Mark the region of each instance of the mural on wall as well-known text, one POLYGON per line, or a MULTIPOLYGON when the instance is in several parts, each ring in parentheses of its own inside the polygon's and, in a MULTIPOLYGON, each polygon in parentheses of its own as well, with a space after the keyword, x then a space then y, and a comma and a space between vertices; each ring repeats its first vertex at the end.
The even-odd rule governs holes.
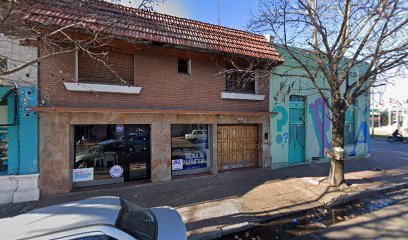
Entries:
POLYGON ((329 121, 330 111, 329 109, 326 105, 323 99, 324 98, 317 98, 314 103, 310 103, 309 108, 309 112, 312 117, 315 132, 319 145, 319 149, 320 147, 319 153, 320 157, 324 158, 324 151, 326 148, 330 149, 332 145, 329 141, 328 132, 330 129, 330 119, 329 121))
POLYGON ((283 149, 288 142, 288 136, 289 136, 287 132, 283 133, 283 126, 287 123, 288 119, 288 114, 286 109, 282 106, 277 106, 272 110, 275 112, 280 113, 271 117, 274 118, 279 115, 280 117, 281 118, 277 119, 276 129, 277 133, 276 139, 276 143, 281 145, 282 149, 283 149))
MULTIPOLYGON (((368 149, 370 141, 369 130, 369 126, 367 122, 368 121, 362 121, 359 127, 355 137, 356 137, 352 152, 350 152, 349 156, 354 156, 357 154, 356 149, 358 144, 362 143, 363 144, 367 144, 367 154, 369 151, 369 149, 368 149), (359 137, 362 136, 361 138, 359 137)), ((363 115, 366 116, 368 114, 369 108, 366 107, 364 111, 363 110, 363 115)))

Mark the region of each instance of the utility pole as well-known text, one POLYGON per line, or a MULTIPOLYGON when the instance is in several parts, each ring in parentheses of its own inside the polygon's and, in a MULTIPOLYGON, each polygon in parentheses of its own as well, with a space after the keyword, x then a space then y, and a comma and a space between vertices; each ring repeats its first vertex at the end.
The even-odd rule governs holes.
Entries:
POLYGON ((220 10, 220 0, 218 0, 218 25, 221 25, 220 10))
POLYGON ((370 102, 371 107, 370 105, 371 119, 371 133, 372 139, 374 139, 375 133, 374 134, 375 122, 375 109, 376 111, 375 104, 374 93, 373 89, 371 89, 370 96, 371 104, 370 102))

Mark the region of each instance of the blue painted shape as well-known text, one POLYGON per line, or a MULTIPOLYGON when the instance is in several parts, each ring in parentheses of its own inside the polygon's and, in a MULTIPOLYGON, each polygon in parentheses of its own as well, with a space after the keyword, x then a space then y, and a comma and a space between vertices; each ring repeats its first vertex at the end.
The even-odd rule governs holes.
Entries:
POLYGON ((29 174, 38 173, 38 116, 37 112, 32 112, 25 110, 29 107, 36 106, 38 105, 38 92, 37 88, 33 87, 27 87, 20 90, 19 105, 19 155, 20 159, 19 174, 29 174))
MULTIPOLYGON (((283 106, 277 106, 272 110, 275 112, 281 113, 280 114, 281 118, 277 120, 277 132, 281 132, 283 128, 283 126, 287 123, 288 119, 288 114, 286 110, 283 106)), ((278 115, 273 115, 272 118, 276 117, 278 115)))
MULTIPOLYGON (((17 104, 17 117, 15 120, 15 125, 7 127, 8 133, 8 165, 7 174, 9 175, 38 173, 38 118, 37 113, 25 111, 27 107, 33 107, 38 105, 38 92, 36 87, 21 87, 17 95, 17 103, 16 100, 16 93, 11 94, 8 98, 8 119, 9 123, 13 123, 15 114, 15 104, 17 104)), ((11 88, 0 87, 0 96, 11 88)))
POLYGON ((310 103, 309 106, 309 112, 312 118, 313 123, 316 137, 319 143, 320 150, 319 153, 320 157, 323 158, 325 157, 324 152, 325 148, 330 149, 332 145, 332 144, 328 136, 330 128, 330 122, 329 118, 330 114, 330 111, 326 104, 322 98, 318 98, 314 103, 310 103))
POLYGON ((349 156, 354 156, 357 154, 356 149, 358 144, 360 143, 367 144, 367 153, 369 153, 370 140, 368 123, 365 121, 364 121, 360 123, 359 129, 356 135, 356 138, 355 143, 353 147, 353 149, 350 153, 349 156), (360 141, 360 135, 363 134, 363 137, 360 141))

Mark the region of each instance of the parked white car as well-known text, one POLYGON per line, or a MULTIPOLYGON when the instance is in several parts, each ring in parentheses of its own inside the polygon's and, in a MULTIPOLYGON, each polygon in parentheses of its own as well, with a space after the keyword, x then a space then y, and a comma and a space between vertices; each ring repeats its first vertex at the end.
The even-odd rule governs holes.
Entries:
POLYGON ((195 143, 201 142, 205 142, 207 138, 207 134, 206 130, 193 130, 192 133, 188 134, 185 134, 185 138, 186 140, 190 140, 195 143))
POLYGON ((175 209, 168 207, 159 207, 146 209, 128 201, 115 197, 102 197, 90 198, 85 200, 52 206, 31 211, 21 215, 0 222, 1 239, 13 240, 18 239, 33 239, 37 240, 50 239, 66 240, 93 239, 110 240, 114 239, 121 240, 149 240, 186 239, 186 228, 179 213, 175 209))

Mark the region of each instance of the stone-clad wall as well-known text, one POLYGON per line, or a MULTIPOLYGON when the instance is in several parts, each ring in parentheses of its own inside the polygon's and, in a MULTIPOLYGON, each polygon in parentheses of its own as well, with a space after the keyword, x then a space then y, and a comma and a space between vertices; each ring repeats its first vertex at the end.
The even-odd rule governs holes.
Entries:
POLYGON ((217 124, 258 124, 258 165, 261 167, 271 167, 271 161, 269 151, 270 147, 268 143, 263 139, 264 133, 269 133, 269 116, 211 115, 150 114, 98 113, 48 113, 42 112, 40 115, 40 187, 42 195, 48 195, 68 192, 72 189, 73 141, 73 125, 78 124, 150 124, 151 130, 151 178, 152 182, 165 181, 171 180, 171 124, 209 124, 210 128, 212 145, 212 157, 211 161, 212 173, 217 174, 217 141, 217 124))

